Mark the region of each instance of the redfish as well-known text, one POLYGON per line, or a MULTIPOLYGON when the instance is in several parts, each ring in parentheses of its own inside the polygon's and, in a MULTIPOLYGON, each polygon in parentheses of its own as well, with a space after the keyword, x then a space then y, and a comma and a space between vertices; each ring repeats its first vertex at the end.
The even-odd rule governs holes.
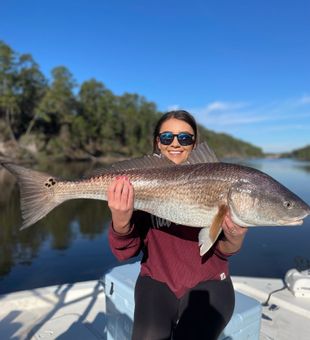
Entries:
POLYGON ((112 181, 118 176, 126 175, 134 187, 134 208, 151 214, 178 224, 201 228, 199 235, 200 254, 204 255, 212 246, 221 232, 223 220, 228 211, 234 223, 244 227, 263 226, 286 226, 301 225, 303 221, 310 213, 310 206, 288 189, 270 176, 258 170, 245 166, 220 162, 206 144, 202 143, 192 151, 187 162, 181 165, 176 165, 165 158, 158 155, 151 155, 117 163, 87 178, 73 181, 62 180, 51 175, 28 169, 10 162, 1 162, 4 167, 17 177, 20 190, 23 224, 21 229, 26 228, 40 220, 56 207, 67 200, 84 198, 91 199, 107 200, 107 189, 112 181))

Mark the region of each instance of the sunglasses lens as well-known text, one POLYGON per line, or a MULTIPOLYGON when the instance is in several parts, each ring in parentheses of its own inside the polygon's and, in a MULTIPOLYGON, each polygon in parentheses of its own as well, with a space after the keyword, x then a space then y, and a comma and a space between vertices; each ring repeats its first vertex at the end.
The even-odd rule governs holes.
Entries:
POLYGON ((170 145, 173 141, 174 137, 176 136, 180 145, 185 146, 192 145, 194 142, 193 135, 188 133, 182 132, 178 134, 174 134, 171 132, 164 132, 158 135, 161 143, 164 145, 170 145))
POLYGON ((174 135, 170 132, 164 132, 159 135, 160 141, 163 145, 170 145, 172 142, 174 138, 174 135))
POLYGON ((194 143, 193 136, 193 135, 186 133, 179 133, 177 137, 180 144, 180 145, 185 146, 192 145, 194 143))

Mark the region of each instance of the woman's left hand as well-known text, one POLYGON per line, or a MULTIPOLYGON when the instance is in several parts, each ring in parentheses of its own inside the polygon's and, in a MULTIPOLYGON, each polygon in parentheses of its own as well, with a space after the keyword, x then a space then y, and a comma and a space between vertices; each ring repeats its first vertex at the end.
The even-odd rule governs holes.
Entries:
POLYGON ((219 241, 219 246, 221 251, 228 254, 237 252, 241 247, 245 236, 248 229, 247 227, 241 227, 233 222, 229 214, 229 212, 225 217, 223 223, 222 222, 222 227, 224 234, 225 237, 219 241))
POLYGON ((242 227, 234 223, 231 218, 229 214, 229 212, 225 217, 223 222, 222 227, 224 234, 227 239, 233 238, 237 238, 242 236, 242 238, 244 237, 248 229, 247 227, 242 227))

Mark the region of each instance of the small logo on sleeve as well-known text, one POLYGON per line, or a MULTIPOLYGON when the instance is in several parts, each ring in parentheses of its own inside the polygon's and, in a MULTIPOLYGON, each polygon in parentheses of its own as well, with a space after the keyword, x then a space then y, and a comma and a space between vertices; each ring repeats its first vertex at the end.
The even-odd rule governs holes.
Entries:
POLYGON ((221 280, 225 280, 226 278, 226 274, 224 272, 220 274, 220 278, 221 280))

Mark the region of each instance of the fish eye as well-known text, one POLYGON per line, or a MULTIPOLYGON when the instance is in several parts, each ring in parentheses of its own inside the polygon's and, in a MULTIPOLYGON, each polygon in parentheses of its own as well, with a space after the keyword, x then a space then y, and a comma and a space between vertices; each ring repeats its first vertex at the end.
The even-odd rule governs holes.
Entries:
POLYGON ((283 203, 284 207, 288 209, 292 209, 293 207, 293 203, 289 201, 284 201, 283 203))

